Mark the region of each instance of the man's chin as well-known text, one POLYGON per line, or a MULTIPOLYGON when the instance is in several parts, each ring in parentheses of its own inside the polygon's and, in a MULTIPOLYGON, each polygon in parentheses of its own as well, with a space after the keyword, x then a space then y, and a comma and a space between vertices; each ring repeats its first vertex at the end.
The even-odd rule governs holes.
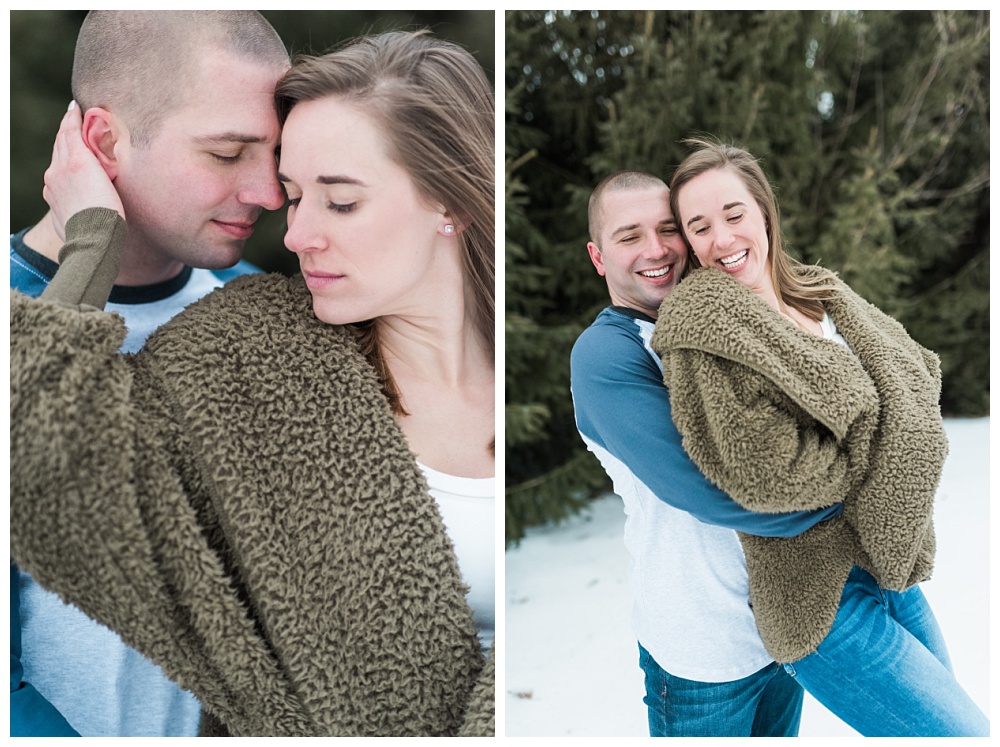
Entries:
POLYGON ((218 270, 230 268, 237 264, 242 258, 246 242, 242 240, 238 241, 233 240, 222 242, 214 242, 212 246, 206 246, 186 263, 194 267, 212 270, 218 270))

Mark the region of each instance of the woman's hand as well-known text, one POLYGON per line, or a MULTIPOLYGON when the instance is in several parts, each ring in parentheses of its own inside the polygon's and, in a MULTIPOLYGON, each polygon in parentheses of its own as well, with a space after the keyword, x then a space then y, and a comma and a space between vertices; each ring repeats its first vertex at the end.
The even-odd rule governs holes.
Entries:
POLYGON ((86 208, 95 207, 105 207, 115 210, 125 219, 125 214, 121 200, 114 186, 96 157, 86 146, 82 137, 82 113, 76 102, 72 102, 60 125, 54 144, 52 160, 44 175, 43 197, 51 208, 54 227, 60 239, 65 240, 65 224, 72 215, 86 208))

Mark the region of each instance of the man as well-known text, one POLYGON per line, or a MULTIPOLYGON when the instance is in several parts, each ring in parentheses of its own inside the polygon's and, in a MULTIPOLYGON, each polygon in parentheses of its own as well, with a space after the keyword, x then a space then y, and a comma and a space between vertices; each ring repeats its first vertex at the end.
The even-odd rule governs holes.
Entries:
MULTIPOLYGON (((239 259, 261 209, 277 210, 285 200, 276 178, 275 151, 280 131, 272 99, 275 84, 289 66, 287 51, 271 25, 256 11, 152 12, 148 11, 91 11, 82 25, 75 51, 72 88, 83 113, 83 139, 114 183, 129 223, 125 254, 107 309, 123 314, 129 330, 122 351, 137 351, 152 331, 189 304, 235 275, 257 270, 239 259)), ((200 708, 195 698, 167 680, 161 671, 109 631, 41 587, 11 565, 11 736, 160 736, 197 734, 200 708)), ((62 237, 61 223, 50 211, 34 226, 11 236, 11 287, 37 297, 55 274, 62 237)))
POLYGON ((750 604, 745 560, 734 528, 760 535, 791 536, 813 523, 812 513, 771 515, 747 512, 708 481, 684 452, 679 434, 671 419, 669 394, 662 381, 661 361, 648 345, 660 302, 679 283, 687 268, 687 249, 669 208, 669 190, 661 179, 645 172, 627 171, 608 176, 595 189, 589 202, 589 255, 599 274, 606 278, 612 303, 578 339, 571 355, 571 382, 578 429, 611 478, 626 510, 625 542, 631 557, 629 576, 634 601, 632 623, 639 642, 640 666, 644 670, 650 734, 654 736, 795 736, 799 730, 803 691, 767 653, 757 633, 750 604))

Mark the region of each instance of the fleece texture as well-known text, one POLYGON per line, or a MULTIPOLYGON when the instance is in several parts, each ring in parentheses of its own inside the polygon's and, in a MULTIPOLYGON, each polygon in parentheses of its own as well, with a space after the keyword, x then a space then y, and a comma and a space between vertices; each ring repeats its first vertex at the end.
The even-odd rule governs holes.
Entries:
POLYGON ((778 662, 792 662, 814 651, 832 627, 843 586, 853 565, 870 571, 884 588, 902 590, 930 576, 934 557, 933 502, 948 446, 939 409, 940 371, 938 357, 913 341, 901 326, 830 275, 837 296, 825 308, 852 350, 796 328, 740 283, 719 270, 705 268, 692 272, 663 302, 651 344, 663 361, 664 382, 670 392, 673 418, 683 437, 684 447, 703 473, 741 505, 758 512, 782 512, 812 509, 844 502, 843 514, 792 538, 768 538, 741 534, 749 574, 752 604, 759 632, 768 651, 778 662))
POLYGON ((454 554, 435 503, 367 363, 347 330, 318 322, 302 279, 257 275, 240 278, 192 306, 158 331, 136 357, 116 354, 125 332, 121 318, 91 308, 11 294, 11 555, 40 582, 114 630, 202 701, 206 732, 236 735, 493 735, 493 659, 484 666, 454 554))

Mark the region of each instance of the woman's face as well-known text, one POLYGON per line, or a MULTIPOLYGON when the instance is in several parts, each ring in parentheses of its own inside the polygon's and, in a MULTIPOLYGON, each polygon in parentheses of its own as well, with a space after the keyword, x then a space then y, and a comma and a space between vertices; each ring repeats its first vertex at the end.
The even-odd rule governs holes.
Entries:
POLYGON ((444 234, 447 215, 422 200, 408 174, 389 157, 381 131, 362 109, 335 96, 297 104, 290 112, 282 132, 279 175, 289 199, 285 246, 298 255, 302 272, 313 299, 315 315, 326 323, 341 324, 394 315, 418 314, 435 300, 435 287, 446 252, 438 251, 442 242, 455 239, 444 234))
POLYGON ((715 169, 703 173, 678 188, 677 201, 679 212, 679 221, 696 257, 703 266, 717 268, 729 274, 760 295, 774 295, 774 290, 770 272, 769 243, 765 218, 759 206, 738 174, 730 169, 715 169))

